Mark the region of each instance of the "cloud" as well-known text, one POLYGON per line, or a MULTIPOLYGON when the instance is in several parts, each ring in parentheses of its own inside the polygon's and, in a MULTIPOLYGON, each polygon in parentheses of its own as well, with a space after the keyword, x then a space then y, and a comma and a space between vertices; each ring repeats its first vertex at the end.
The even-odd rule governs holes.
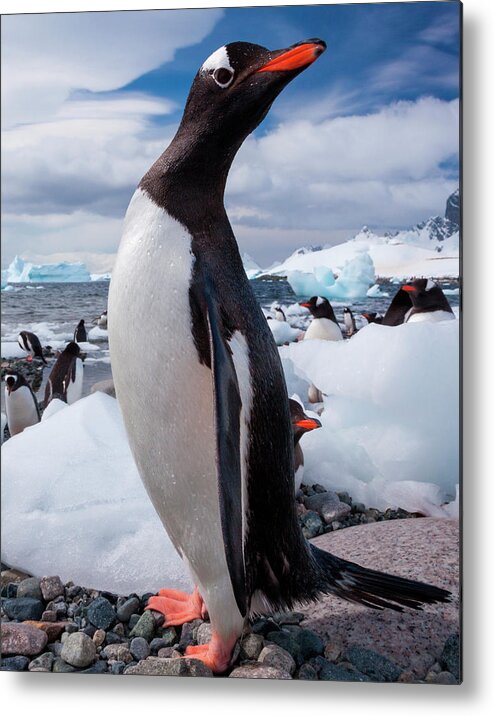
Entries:
POLYGON ((415 91, 420 88, 424 91, 440 88, 457 90, 459 86, 459 74, 457 62, 452 63, 452 59, 450 54, 429 45, 417 45, 408 49, 399 57, 389 62, 384 63, 373 69, 369 79, 374 91, 415 91))

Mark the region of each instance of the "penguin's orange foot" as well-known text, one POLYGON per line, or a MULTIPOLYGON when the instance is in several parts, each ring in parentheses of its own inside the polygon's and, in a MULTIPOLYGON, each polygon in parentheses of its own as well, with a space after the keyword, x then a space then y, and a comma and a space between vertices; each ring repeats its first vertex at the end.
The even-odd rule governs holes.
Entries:
POLYGON ((204 602, 197 589, 191 594, 171 589, 163 589, 158 592, 158 596, 154 596, 149 599, 146 609, 151 609, 165 615, 165 621, 163 626, 178 626, 198 618, 204 618, 207 614, 204 602))
POLYGON ((185 653, 185 657, 199 659, 215 673, 223 673, 229 667, 234 646, 236 641, 236 637, 230 640, 223 640, 213 631, 212 637, 211 641, 207 644, 187 647, 185 653))

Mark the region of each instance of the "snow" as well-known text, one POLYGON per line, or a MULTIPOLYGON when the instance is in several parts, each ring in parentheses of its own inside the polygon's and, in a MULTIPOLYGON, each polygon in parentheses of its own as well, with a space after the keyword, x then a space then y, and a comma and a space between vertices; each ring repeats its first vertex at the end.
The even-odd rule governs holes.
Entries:
POLYGON ((108 590, 123 594, 153 591, 166 586, 189 591, 191 582, 162 525, 143 487, 130 451, 117 401, 104 393, 97 392, 69 406, 53 408, 50 415, 5 443, 2 448, 2 561, 37 575, 59 574, 64 582, 69 579, 92 588, 108 590))
POLYGON ((50 264, 35 264, 25 261, 22 257, 16 256, 2 277, 2 284, 4 279, 10 283, 33 282, 86 282, 91 280, 90 275, 83 263, 79 262, 72 263, 66 262, 62 262, 50 264))
POLYGON ((248 278, 251 279, 255 278, 262 273, 262 269, 254 260, 250 255, 245 252, 242 255, 242 261, 244 269, 248 278))
POLYGON ((288 322, 283 322, 275 319, 268 321, 268 324, 274 337, 277 346, 297 340, 301 335, 301 330, 297 328, 293 328, 288 322))
POLYGON ((337 278, 328 266, 321 264, 315 266, 312 273, 307 273, 300 271, 288 271, 287 278, 294 293, 299 296, 323 296, 329 299, 345 299, 362 297, 366 295, 369 288, 375 281, 375 274, 373 262, 367 250, 358 253, 352 258, 345 262, 337 278))
POLYGON ((324 409, 320 417, 322 428, 307 434, 304 443, 305 469, 304 482, 316 482, 334 490, 347 490, 354 499, 379 509, 398 507, 432 516, 447 516, 447 511, 440 505, 454 498, 459 469, 459 405, 458 386, 459 364, 459 321, 407 324, 392 328, 375 324, 367 325, 349 340, 340 342, 306 341, 279 348, 289 394, 296 392, 305 398, 309 384, 313 383, 325 393, 324 409))

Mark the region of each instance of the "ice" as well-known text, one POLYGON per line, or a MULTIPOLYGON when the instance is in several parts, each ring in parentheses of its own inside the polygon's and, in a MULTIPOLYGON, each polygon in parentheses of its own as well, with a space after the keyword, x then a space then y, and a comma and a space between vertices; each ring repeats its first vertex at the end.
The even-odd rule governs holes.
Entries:
POLYGON ((345 262, 336 279, 332 268, 321 264, 314 266, 313 273, 306 273, 299 271, 291 271, 287 273, 287 279, 296 295, 301 296, 323 296, 329 299, 348 299, 366 296, 369 288, 375 281, 375 273, 373 263, 368 251, 361 251, 352 258, 345 262))
POLYGON ((459 357, 459 321, 407 324, 392 328, 375 324, 367 325, 348 341, 306 341, 279 348, 289 393, 296 392, 306 398, 305 386, 313 383, 325 393, 324 410, 321 415, 322 428, 307 434, 304 442, 305 482, 317 482, 331 489, 346 490, 357 500, 376 508, 398 507, 431 515, 447 515, 441 504, 454 498, 459 469, 459 397, 458 393, 459 357))
POLYGON ((256 277, 262 273, 262 269, 248 253, 244 252, 242 255, 242 263, 248 279, 252 279, 256 277))
POLYGON ((389 297, 389 293, 388 292, 384 292, 380 290, 379 284, 375 284, 369 288, 366 295, 371 298, 380 298, 389 297))
POLYGON ((108 341, 108 331, 99 327, 100 326, 95 326, 89 330, 87 334, 88 338, 93 341, 108 341))
POLYGON ((93 281, 110 281, 111 279, 111 273, 106 273, 104 274, 90 274, 90 280, 93 281))
POLYGON ((130 451, 117 401, 106 394, 97 392, 57 412, 2 445, 2 561, 36 575, 59 574, 64 581, 71 579, 80 585, 125 594, 132 592, 142 593, 168 587, 189 590, 191 582, 156 513, 142 484, 130 451))
POLYGON ((11 283, 30 282, 87 282, 92 279, 84 264, 80 262, 68 263, 70 262, 63 262, 48 264, 35 264, 25 261, 22 257, 16 256, 2 277, 2 285, 5 280, 11 283))
POLYGON ((293 328, 288 322, 279 321, 274 319, 268 321, 268 324, 274 337, 275 341, 278 346, 297 340, 301 334, 301 330, 297 328, 293 328))

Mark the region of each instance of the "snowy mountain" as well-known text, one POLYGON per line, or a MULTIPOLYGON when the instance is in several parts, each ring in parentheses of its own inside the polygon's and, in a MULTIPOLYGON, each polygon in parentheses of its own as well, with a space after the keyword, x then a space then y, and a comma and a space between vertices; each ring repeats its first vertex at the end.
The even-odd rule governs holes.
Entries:
POLYGON ((375 233, 367 227, 363 227, 358 234, 344 243, 333 246, 319 247, 305 247, 296 251, 284 261, 275 265, 264 271, 262 275, 276 275, 285 276, 292 272, 313 273, 317 268, 331 270, 337 276, 343 271, 347 263, 367 252, 372 260, 376 276, 384 278, 407 278, 413 276, 442 277, 457 277, 459 273, 459 191, 457 190, 447 200, 445 216, 431 217, 409 229, 381 235, 375 233))

